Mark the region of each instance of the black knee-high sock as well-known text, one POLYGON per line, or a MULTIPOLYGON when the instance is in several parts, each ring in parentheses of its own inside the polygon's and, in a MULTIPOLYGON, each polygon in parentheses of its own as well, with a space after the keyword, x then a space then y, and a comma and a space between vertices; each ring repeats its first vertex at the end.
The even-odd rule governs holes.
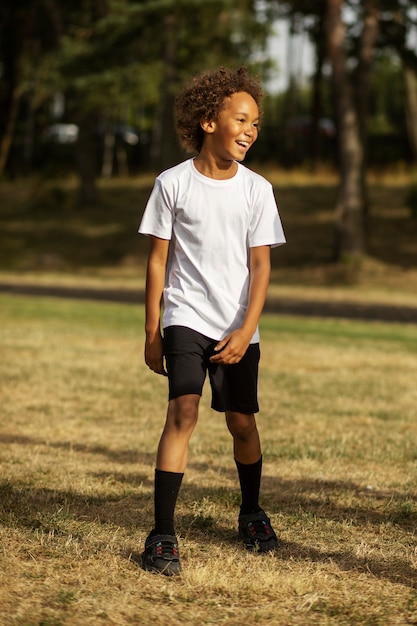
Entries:
POLYGON ((262 455, 258 462, 251 464, 244 464, 239 462, 235 459, 239 477, 242 497, 242 502, 240 511, 242 514, 255 513, 260 510, 259 503, 259 497, 262 469, 262 455))
POLYGON ((169 472, 157 469, 155 470, 154 493, 155 526, 151 534, 164 534, 175 535, 174 524, 174 512, 178 495, 184 473, 169 472))

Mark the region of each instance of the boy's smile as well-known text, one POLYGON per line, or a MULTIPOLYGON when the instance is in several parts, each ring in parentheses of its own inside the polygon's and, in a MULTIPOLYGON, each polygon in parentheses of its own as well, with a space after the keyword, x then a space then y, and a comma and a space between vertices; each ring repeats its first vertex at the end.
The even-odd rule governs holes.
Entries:
POLYGON ((258 136, 259 118, 259 109, 253 97, 248 92, 237 92, 226 99, 225 105, 216 121, 202 121, 202 127, 206 134, 201 152, 196 159, 202 166, 202 161, 214 161, 222 169, 229 167, 235 161, 242 161, 245 157, 247 152, 256 140, 258 136))

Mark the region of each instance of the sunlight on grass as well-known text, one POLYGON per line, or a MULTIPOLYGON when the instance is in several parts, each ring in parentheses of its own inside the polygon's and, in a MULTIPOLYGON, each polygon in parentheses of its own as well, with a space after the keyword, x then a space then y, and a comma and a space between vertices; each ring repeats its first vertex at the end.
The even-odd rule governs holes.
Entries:
POLYGON ((263 315, 259 426, 264 450, 263 502, 283 543, 279 553, 261 559, 245 553, 237 542, 236 528, 239 497, 231 441, 222 416, 210 410, 209 388, 205 387, 199 423, 191 442, 189 462, 177 508, 177 524, 184 569, 181 579, 171 580, 143 573, 135 561, 152 522, 154 457, 166 407, 166 380, 151 373, 143 363, 143 308, 139 306, 0 296, 1 349, 0 370, 1 390, 0 445, 2 466, 0 493, 1 544, 0 605, 4 623, 20 626, 99 624, 140 625, 215 624, 377 625, 414 623, 417 613, 416 489, 417 479, 417 326, 263 315))

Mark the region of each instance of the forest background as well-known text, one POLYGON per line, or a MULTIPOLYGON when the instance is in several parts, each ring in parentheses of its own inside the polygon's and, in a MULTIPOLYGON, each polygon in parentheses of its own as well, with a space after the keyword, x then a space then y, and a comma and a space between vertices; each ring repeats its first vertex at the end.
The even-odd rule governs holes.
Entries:
POLYGON ((48 0, 3 0, 0 7, 0 176, 7 181, 36 176, 46 180, 78 173, 78 205, 86 209, 98 200, 97 183, 99 179, 159 172, 182 159, 172 124, 172 101, 181 84, 194 73, 223 64, 234 67, 247 65, 260 76, 267 90, 263 131, 247 163, 263 168, 279 168, 287 172, 299 167, 313 174, 326 170, 336 173, 339 185, 335 203, 335 230, 333 260, 359 260, 366 253, 369 230, 369 201, 366 176, 370 170, 411 173, 406 201, 412 215, 416 215, 417 193, 413 174, 417 158, 417 3, 412 0, 331 0, 282 2, 263 0, 235 2, 228 0, 101 0, 76 2, 48 0), (311 76, 303 70, 294 38, 297 33, 309 41, 313 55, 311 76), (277 23, 286 22, 289 34, 279 57, 271 55, 271 40, 277 23), (280 73, 289 76, 285 89, 276 94, 269 87, 280 73))

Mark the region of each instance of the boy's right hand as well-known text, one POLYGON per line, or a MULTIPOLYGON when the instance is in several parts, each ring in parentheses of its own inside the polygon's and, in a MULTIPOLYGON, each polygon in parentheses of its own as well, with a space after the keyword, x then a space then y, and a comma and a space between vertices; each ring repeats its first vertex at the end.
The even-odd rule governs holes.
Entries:
POLYGON ((163 342, 162 335, 159 333, 151 337, 146 336, 144 353, 146 365, 153 371, 158 374, 168 376, 164 365, 164 361, 163 342))

